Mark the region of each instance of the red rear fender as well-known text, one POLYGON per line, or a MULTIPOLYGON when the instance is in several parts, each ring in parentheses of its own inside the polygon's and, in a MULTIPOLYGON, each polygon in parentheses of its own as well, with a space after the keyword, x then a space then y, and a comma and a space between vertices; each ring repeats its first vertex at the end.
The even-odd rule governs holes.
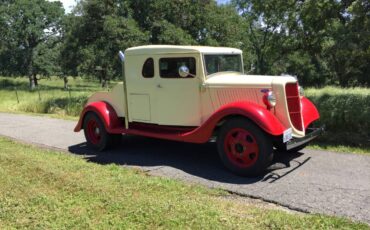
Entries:
POLYGON ((79 132, 83 127, 83 123, 85 115, 89 112, 93 112, 98 115, 103 122, 107 132, 109 132, 118 127, 122 127, 124 122, 120 120, 117 115, 114 109, 111 105, 106 102, 102 101, 97 101, 99 102, 94 102, 87 104, 81 113, 79 121, 74 130, 75 132, 79 132))

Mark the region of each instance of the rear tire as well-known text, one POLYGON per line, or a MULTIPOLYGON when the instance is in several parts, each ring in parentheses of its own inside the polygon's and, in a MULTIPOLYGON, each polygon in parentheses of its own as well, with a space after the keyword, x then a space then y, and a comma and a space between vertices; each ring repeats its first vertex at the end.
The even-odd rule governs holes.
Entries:
POLYGON ((121 139, 122 134, 109 134, 106 130, 104 125, 100 118, 94 113, 89 112, 86 116, 85 116, 83 124, 85 139, 86 137, 87 144, 89 147, 94 149, 98 151, 102 151, 107 149, 113 146, 118 143, 121 139))
POLYGON ((225 166, 231 171, 236 174, 244 176, 257 176, 263 173, 273 159, 273 149, 272 140, 260 128, 250 121, 242 118, 235 118, 226 122, 221 128, 218 136, 217 143, 219 155, 225 166))

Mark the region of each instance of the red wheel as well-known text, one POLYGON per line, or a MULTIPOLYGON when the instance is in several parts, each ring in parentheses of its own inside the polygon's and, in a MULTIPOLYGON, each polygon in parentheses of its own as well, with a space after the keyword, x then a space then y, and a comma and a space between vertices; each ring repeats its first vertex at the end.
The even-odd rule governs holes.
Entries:
POLYGON ((88 146, 99 151, 102 151, 110 147, 119 141, 121 137, 121 135, 107 133, 107 132, 103 123, 98 116, 94 113, 87 113, 84 119, 84 132, 87 143, 88 146))
POLYGON ((230 161, 236 165, 241 168, 247 168, 256 163, 258 156, 259 152, 259 148, 255 137, 248 131, 244 129, 240 128, 235 128, 228 131, 224 140, 224 149, 230 161))
POLYGON ((101 128, 98 123, 95 119, 89 119, 87 122, 86 130, 88 138, 87 136, 87 138, 91 143, 91 144, 95 145, 99 144, 99 143, 101 139, 101 128))
POLYGON ((273 155, 272 141, 260 128, 253 123, 243 118, 236 118, 228 121, 222 126, 217 140, 219 155, 226 167, 236 174, 246 176, 253 176, 261 174, 271 162, 273 155))

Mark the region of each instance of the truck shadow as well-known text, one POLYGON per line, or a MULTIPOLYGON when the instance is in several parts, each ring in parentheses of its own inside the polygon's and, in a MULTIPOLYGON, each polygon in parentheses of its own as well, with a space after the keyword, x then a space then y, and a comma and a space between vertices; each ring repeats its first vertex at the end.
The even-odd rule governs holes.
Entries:
POLYGON ((303 153, 287 153, 275 154, 272 165, 266 170, 265 174, 259 177, 249 178, 234 175, 225 168, 220 160, 217 151, 216 143, 196 144, 186 143, 163 140, 154 139, 136 136, 124 136, 121 142, 116 148, 102 152, 98 152, 90 149, 83 143, 69 147, 69 151, 74 154, 83 156, 88 161, 101 164, 113 164, 129 166, 137 166, 149 171, 159 169, 163 166, 168 166, 176 170, 180 170, 193 176, 213 181, 234 184, 249 184, 261 181, 269 183, 273 183, 300 167, 310 159, 296 161, 303 153), (297 167, 292 167, 290 163, 294 161, 299 163, 297 167))

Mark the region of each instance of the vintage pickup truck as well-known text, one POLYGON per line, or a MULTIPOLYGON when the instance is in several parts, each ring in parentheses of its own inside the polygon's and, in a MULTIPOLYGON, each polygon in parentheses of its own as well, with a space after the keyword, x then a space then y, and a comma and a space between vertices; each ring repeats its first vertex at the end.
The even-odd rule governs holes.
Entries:
POLYGON ((312 123, 320 118, 315 106, 305 96, 295 77, 288 76, 261 76, 244 74, 242 51, 238 49, 217 47, 151 45, 130 48, 120 53, 123 69, 123 82, 116 85, 111 92, 98 92, 91 96, 83 110, 75 130, 77 132, 83 129, 88 146, 100 151, 106 149, 122 138, 122 134, 128 134, 179 141, 197 143, 205 143, 211 140, 216 140, 220 157, 225 166, 236 174, 250 176, 261 174, 270 165, 275 149, 287 151, 298 151, 322 132, 322 128, 312 128, 312 123))

